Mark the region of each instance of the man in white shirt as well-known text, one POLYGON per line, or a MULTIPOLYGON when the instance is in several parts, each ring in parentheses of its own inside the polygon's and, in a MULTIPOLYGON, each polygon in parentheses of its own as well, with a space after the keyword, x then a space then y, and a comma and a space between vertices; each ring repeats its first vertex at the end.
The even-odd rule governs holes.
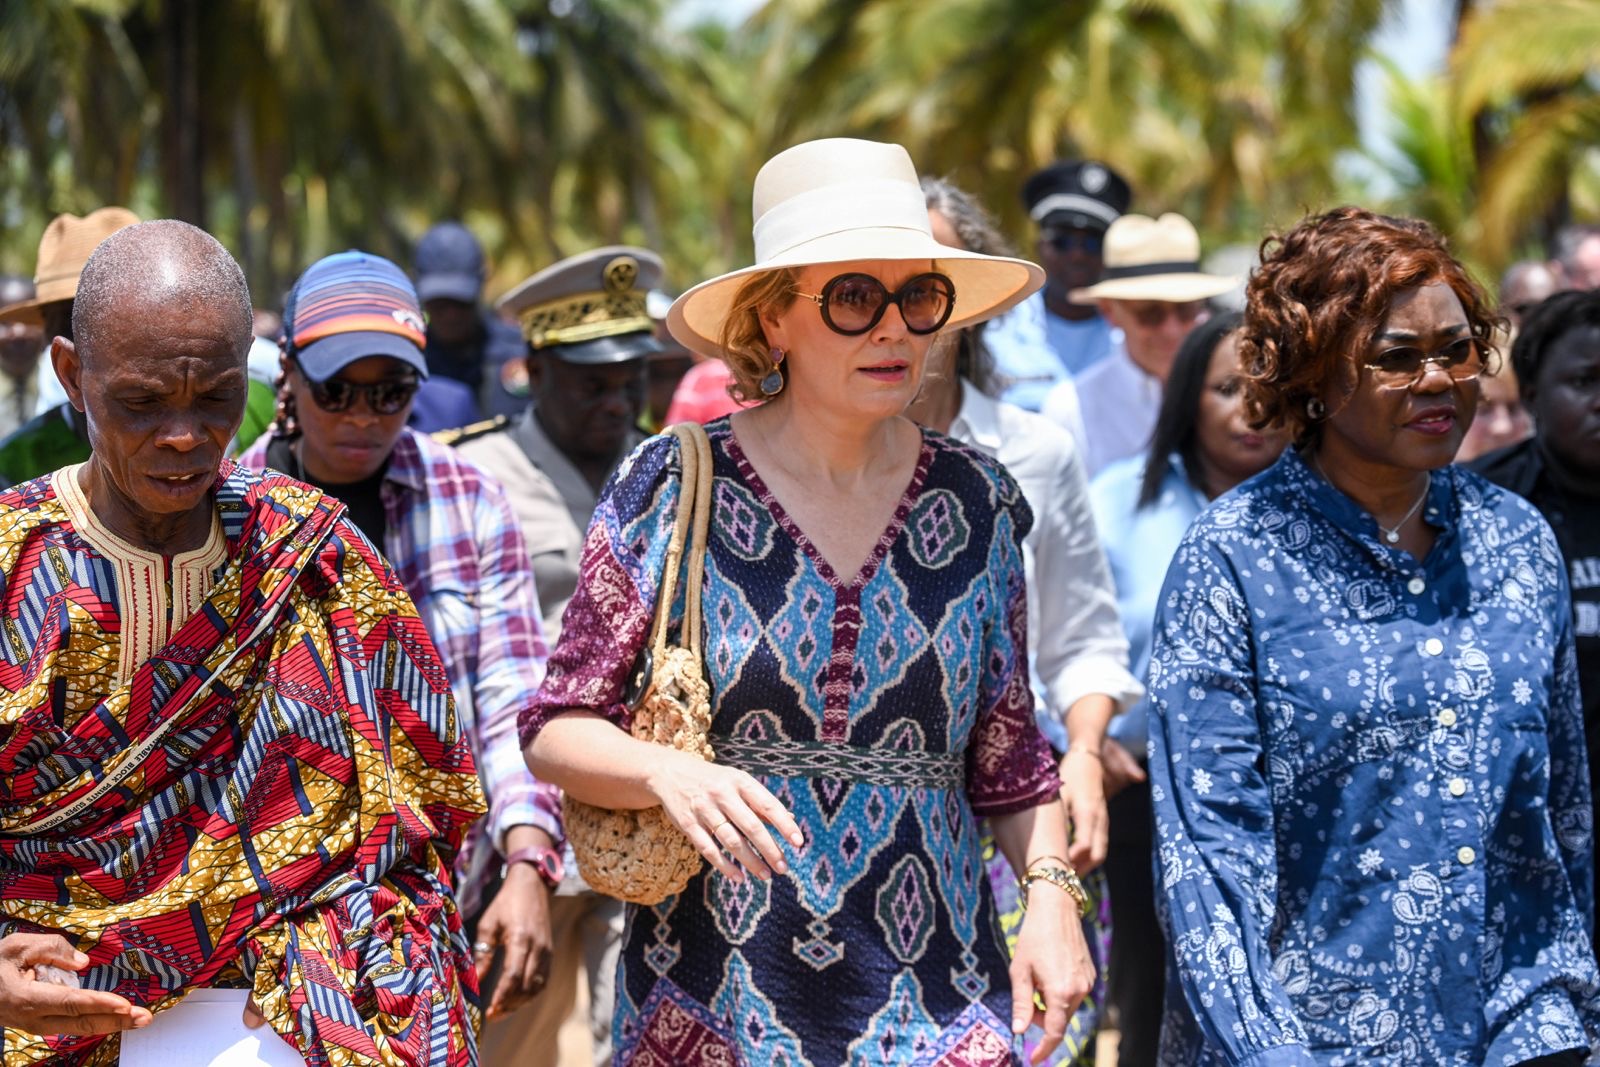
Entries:
POLYGON ((1074 379, 1057 384, 1046 397, 1041 412, 1072 432, 1079 442, 1089 479, 1113 461, 1144 451, 1153 431, 1168 373, 1183 339, 1208 313, 1207 300, 1233 289, 1238 279, 1203 273, 1200 269, 1200 243, 1193 225, 1181 215, 1167 213, 1156 219, 1134 214, 1120 216, 1107 230, 1101 280, 1095 285, 1068 294, 1075 301, 1095 301, 1105 319, 1122 334, 1109 356, 1086 369, 1074 379))

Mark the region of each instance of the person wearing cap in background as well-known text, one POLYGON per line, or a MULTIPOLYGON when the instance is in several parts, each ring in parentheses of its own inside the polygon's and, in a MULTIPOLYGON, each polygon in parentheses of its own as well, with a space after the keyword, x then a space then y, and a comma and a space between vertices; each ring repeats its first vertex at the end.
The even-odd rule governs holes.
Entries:
POLYGON ((243 271, 215 239, 185 222, 164 220, 125 227, 99 243, 74 285, 73 336, 52 339, 52 365, 90 430, 91 456, 0 494, 0 587, 6 624, 6 665, 0 679, 0 1011, 7 1063, 115 1064, 133 1030, 174 1011, 202 1030, 222 1011, 275 1032, 312 1065, 467 1067, 475 1062, 476 977, 449 880, 449 866, 485 805, 473 757, 435 647, 398 578, 333 498, 280 474, 246 471, 224 455, 245 410, 252 311, 243 271), (71 972, 63 985, 38 964, 71 972))
POLYGON ((429 229, 417 243, 414 262, 417 293, 427 317, 426 357, 431 377, 417 403, 424 409, 413 425, 427 432, 464 425, 482 417, 511 416, 525 407, 528 394, 524 345, 516 330, 480 305, 487 272, 483 252, 477 239, 462 223, 441 222, 429 229), (460 382, 470 390, 477 407, 471 415, 460 417, 460 398, 445 395, 444 381, 460 382))
MULTIPOLYGON (((32 296, 0 308, 0 324, 20 323, 42 327, 41 340, 48 345, 55 336, 73 340, 72 313, 79 277, 92 252, 104 238, 139 221, 139 217, 123 207, 103 207, 81 218, 70 214, 57 215, 47 226, 40 240, 32 296)), ((67 464, 85 461, 91 452, 83 415, 61 398, 41 410, 36 406, 27 419, 0 440, 0 483, 18 484, 67 464)), ((49 360, 40 359, 31 391, 35 397, 41 397, 47 384, 55 384, 55 372, 49 360)))
POLYGON ((1057 384, 1047 397, 1041 412, 1073 432, 1082 448, 1089 479, 1114 461, 1142 452, 1148 445, 1159 412, 1165 383, 1183 339, 1210 313, 1206 301, 1234 289, 1238 279, 1201 272, 1199 237, 1192 224, 1180 214, 1168 213, 1157 219, 1135 214, 1123 215, 1106 232, 1103 271, 1097 284, 1069 293, 1073 300, 1098 303, 1102 316, 1120 332, 1111 354, 1074 379, 1057 384))
MULTIPOLYGON (((6 437, 33 417, 37 396, 36 374, 42 353, 43 330, 40 323, 17 320, 0 320, 0 438, 6 437)), ((0 307, 8 307, 26 303, 34 299, 35 289, 32 280, 19 276, 0 276, 0 307)))
POLYGON ((1095 161, 1062 161, 1038 171, 1025 182, 1021 195, 1038 230, 1035 249, 1046 274, 1045 287, 1011 312, 987 325, 984 336, 1003 390, 1000 399, 1037 412, 1051 388, 1106 358, 1113 349, 1114 329, 1092 301, 1075 302, 1071 292, 1094 284, 1101 277, 1103 244, 1107 228, 1129 208, 1129 184, 1110 167, 1095 161))
MULTIPOLYGON (((583 540, 601 488, 623 458, 643 439, 636 427, 644 412, 647 360, 661 351, 647 307, 647 294, 662 277, 661 259, 645 249, 613 246, 571 257, 533 276, 502 299, 501 306, 517 314, 526 333, 531 403, 514 418, 501 417, 439 437, 505 484, 523 529, 545 613, 545 630, 552 640, 559 634, 561 614, 576 585, 583 540)), ((580 968, 588 971, 589 1023, 597 1064, 609 1063, 613 976, 622 933, 622 905, 588 890, 574 872, 560 890, 551 907, 554 954, 549 985, 533 1008, 486 1030, 482 1047, 484 1063, 555 1064, 553 1035, 573 1009, 580 968)))
POLYGON ((458 904, 475 934, 474 950, 481 979, 487 978, 492 959, 500 952, 495 984, 482 983, 489 1019, 497 1018, 540 989, 548 963, 550 941, 547 890, 559 881, 561 826, 558 791, 535 781, 522 758, 514 724, 542 680, 545 656, 533 575, 515 514, 501 486, 457 453, 407 426, 409 410, 426 371, 422 314, 409 280, 396 264, 377 256, 353 250, 326 257, 308 268, 287 298, 276 424, 239 461, 248 468, 274 468, 343 500, 353 521, 384 554, 415 603, 451 680, 457 709, 476 756, 491 811, 468 836, 456 861, 458 904))
MULTIPOLYGON (((647 293, 658 285, 664 269, 658 255, 640 247, 606 247, 571 257, 541 271, 505 295, 499 305, 517 314, 527 338, 532 403, 513 419, 502 418, 440 437, 505 485, 523 527, 546 616, 545 632, 553 643, 559 635, 562 613, 576 586, 584 538, 602 488, 623 459, 645 438, 636 428, 644 409, 647 360, 661 350, 647 306, 647 293)), ((614 977, 623 929, 623 904, 590 891, 569 862, 569 875, 551 904, 554 957, 547 989, 529 1010, 486 1029, 482 1044, 483 1063, 536 1067, 556 1064, 555 1034, 574 1007, 580 969, 587 971, 590 1028, 596 1065, 610 1064, 614 977)))
POLYGON ((525 334, 531 401, 513 418, 500 417, 440 436, 504 484, 516 507, 533 560, 549 641, 558 637, 561 613, 575 586, 582 541, 602 487, 620 462, 644 438, 637 427, 644 410, 648 359, 661 351, 647 307, 647 293, 659 283, 664 268, 659 257, 646 249, 620 246, 597 249, 565 259, 532 276, 503 297, 498 306, 517 315, 525 334))

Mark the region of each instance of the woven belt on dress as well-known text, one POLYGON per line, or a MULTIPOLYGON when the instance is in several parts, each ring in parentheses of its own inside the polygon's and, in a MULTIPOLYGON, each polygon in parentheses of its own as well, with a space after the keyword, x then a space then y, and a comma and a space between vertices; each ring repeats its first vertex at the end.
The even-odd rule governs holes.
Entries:
POLYGON ((936 789, 959 789, 965 782, 964 758, 961 754, 862 747, 845 744, 783 740, 756 740, 713 735, 710 739, 716 762, 742 769, 752 774, 785 777, 835 778, 883 786, 936 789))

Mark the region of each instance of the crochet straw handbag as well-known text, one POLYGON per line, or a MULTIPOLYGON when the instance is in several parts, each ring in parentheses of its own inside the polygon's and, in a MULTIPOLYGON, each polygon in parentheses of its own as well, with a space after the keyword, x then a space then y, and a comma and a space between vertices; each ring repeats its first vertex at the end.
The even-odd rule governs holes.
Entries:
MULTIPOLYGON (((713 488, 713 468, 708 438, 699 424, 683 423, 667 429, 679 442, 682 477, 675 524, 669 544, 655 610, 650 642, 632 689, 640 695, 632 703, 631 736, 711 760, 709 689, 703 668, 701 598, 713 488), (667 645, 668 625, 686 546, 688 559, 681 647, 667 645)), ((705 862, 697 850, 659 806, 641 810, 609 810, 564 797, 565 828, 583 878, 598 893, 639 904, 655 904, 682 890, 705 862)))

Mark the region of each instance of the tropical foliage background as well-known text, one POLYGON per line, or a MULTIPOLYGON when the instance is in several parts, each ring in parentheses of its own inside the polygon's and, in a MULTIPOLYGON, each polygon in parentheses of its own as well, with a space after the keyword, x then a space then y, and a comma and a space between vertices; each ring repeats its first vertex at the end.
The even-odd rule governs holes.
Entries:
POLYGON ((1357 69, 1394 0, 767 0, 740 24, 685 21, 670 0, 8 0, 0 6, 0 269, 29 273, 41 227, 55 212, 123 202, 145 216, 179 216, 210 228, 241 257, 263 304, 316 255, 358 245, 409 262, 412 241, 436 218, 462 217, 486 242, 500 287, 561 255, 603 242, 639 242, 662 250, 678 287, 748 259, 750 179, 765 157, 805 137, 846 133, 901 141, 925 170, 947 174, 982 196, 1018 239, 1027 235, 1016 191, 1026 173, 1060 155, 1096 155, 1129 175, 1143 211, 1181 210, 1197 221, 1209 244, 1253 242, 1306 209, 1352 200, 1427 217, 1452 234, 1462 252, 1486 273, 1539 249, 1554 227, 1571 218, 1600 218, 1600 0, 1440 0, 1454 39, 1446 71, 1419 81, 1389 69, 1390 150, 1366 160, 1356 124, 1357 69))

